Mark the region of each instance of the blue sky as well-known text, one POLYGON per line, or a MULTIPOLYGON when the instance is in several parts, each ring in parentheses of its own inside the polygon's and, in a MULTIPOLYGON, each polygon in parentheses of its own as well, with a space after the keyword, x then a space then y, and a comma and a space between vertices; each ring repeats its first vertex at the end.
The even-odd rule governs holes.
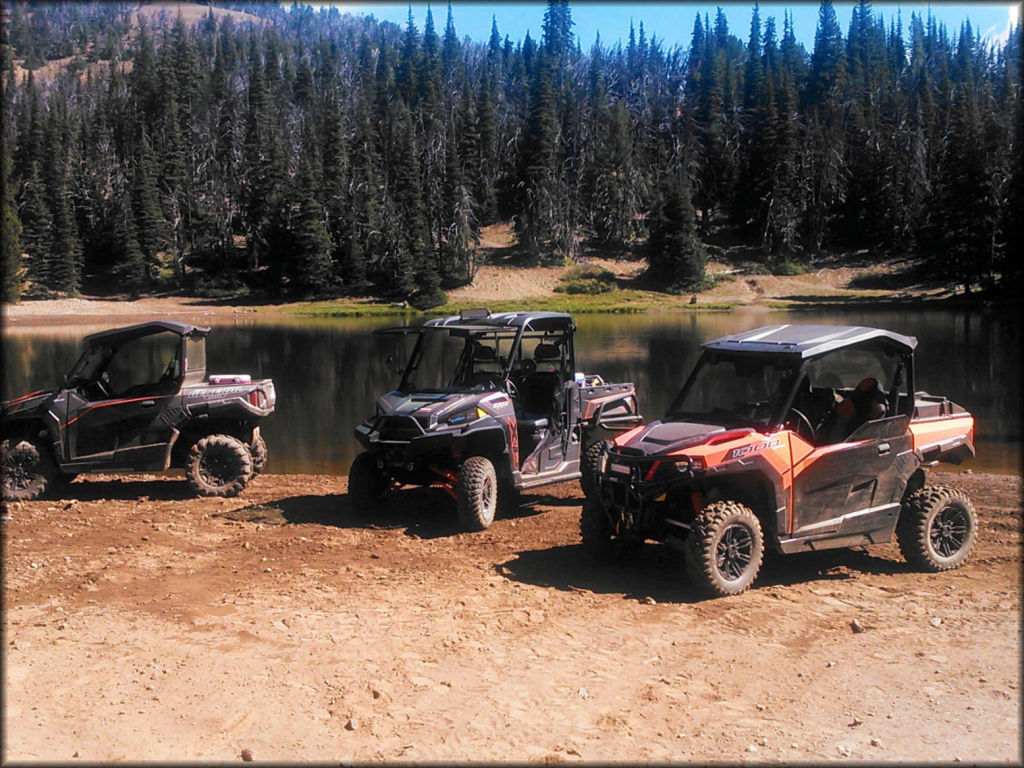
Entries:
MULTIPOLYGON (((585 51, 591 47, 599 31, 603 45, 609 47, 620 41, 626 44, 631 20, 637 30, 642 21, 649 39, 653 33, 668 49, 677 44, 688 46, 696 13, 706 14, 713 19, 719 5, 725 13, 732 33, 744 40, 748 37, 753 6, 752 2, 692 3, 654 2, 643 3, 591 2, 570 3, 575 33, 585 51)), ((1005 40, 1011 20, 1019 25, 1020 3, 898 3, 876 2, 871 6, 888 24, 900 10, 906 31, 912 11, 927 17, 928 10, 954 34, 967 19, 978 33, 991 40, 1005 40)), ((452 3, 455 27, 460 39, 467 36, 476 41, 486 41, 490 36, 492 16, 496 18, 500 35, 509 37, 514 43, 522 40, 528 31, 536 40, 541 37, 545 3, 481 3, 458 0, 452 3)), ((780 35, 784 10, 792 10, 797 39, 810 51, 813 46, 819 4, 815 2, 798 2, 790 4, 766 3, 760 5, 761 22, 774 15, 780 35)), ((422 31, 426 14, 427 2, 335 2, 341 11, 359 14, 371 14, 380 20, 388 20, 405 25, 410 5, 417 28, 422 31)), ((429 3, 438 33, 443 33, 447 11, 447 1, 429 3)), ((845 36, 848 29, 853 3, 835 2, 834 6, 845 36)), ((317 2, 317 6, 333 3, 317 2)))

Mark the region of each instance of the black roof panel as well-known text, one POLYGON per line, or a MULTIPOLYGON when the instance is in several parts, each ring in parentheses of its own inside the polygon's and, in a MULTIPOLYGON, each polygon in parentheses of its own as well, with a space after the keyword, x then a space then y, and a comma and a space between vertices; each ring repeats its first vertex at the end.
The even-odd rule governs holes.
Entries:
POLYGON ((171 332, 183 336, 196 334, 204 335, 211 331, 209 327, 197 326, 170 320, 155 320, 128 326, 111 329, 91 334, 84 338, 86 344, 104 343, 117 345, 132 339, 146 336, 162 332, 171 332))
POLYGON ((814 325, 796 324, 781 324, 758 328, 738 334, 727 335, 702 344, 702 348, 725 351, 740 351, 791 354, 804 358, 815 357, 837 349, 880 338, 905 352, 912 352, 917 344, 916 338, 886 330, 859 326, 814 325))
POLYGON ((522 327, 526 331, 540 332, 570 330, 574 327, 572 316, 567 313, 544 311, 521 311, 489 314, 485 316, 475 312, 467 316, 459 315, 430 319, 419 326, 403 326, 378 329, 373 333, 388 334, 399 334, 418 333, 422 331, 447 329, 455 335, 468 335, 494 332, 504 330, 515 331, 522 327))
POLYGON ((482 327, 505 328, 503 327, 516 328, 525 326, 527 330, 549 330, 566 329, 572 327, 572 319, 571 314, 546 311, 519 311, 490 314, 485 317, 474 314, 468 318, 458 315, 442 318, 436 318, 426 321, 425 326, 452 326, 465 325, 482 327))

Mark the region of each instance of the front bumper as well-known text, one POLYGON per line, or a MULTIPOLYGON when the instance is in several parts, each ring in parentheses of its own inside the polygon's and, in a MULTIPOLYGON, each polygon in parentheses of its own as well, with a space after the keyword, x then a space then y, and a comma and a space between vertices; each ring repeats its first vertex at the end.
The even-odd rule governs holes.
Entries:
POLYGON ((679 517, 688 517, 687 510, 679 509, 680 503, 687 504, 692 486, 693 472, 672 470, 674 476, 667 478, 659 471, 661 462, 656 457, 630 457, 609 453, 603 472, 599 476, 599 496, 614 525, 617 535, 633 534, 648 538, 663 538, 667 526, 689 528, 688 523, 681 521, 679 517))

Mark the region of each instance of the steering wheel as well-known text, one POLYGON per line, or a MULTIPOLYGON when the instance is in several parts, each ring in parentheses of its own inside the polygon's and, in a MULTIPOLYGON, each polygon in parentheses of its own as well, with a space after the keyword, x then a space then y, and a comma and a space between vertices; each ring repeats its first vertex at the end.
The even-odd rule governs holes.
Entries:
POLYGON ((806 436, 811 444, 816 444, 816 430, 809 418, 801 411, 796 408, 791 407, 784 422, 784 427, 794 423, 796 424, 790 428, 798 434, 801 434, 801 429, 806 429, 806 436))
POLYGON ((505 380, 505 389, 510 398, 518 398, 518 389, 511 379, 510 377, 505 380))

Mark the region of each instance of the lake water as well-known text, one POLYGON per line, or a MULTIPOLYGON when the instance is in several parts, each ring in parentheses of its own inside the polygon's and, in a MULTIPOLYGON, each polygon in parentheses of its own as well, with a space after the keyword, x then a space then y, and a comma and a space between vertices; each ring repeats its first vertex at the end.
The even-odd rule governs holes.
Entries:
MULTIPOLYGON (((664 414, 697 358, 699 343, 724 335, 774 323, 827 323, 881 327, 917 337, 916 389, 949 397, 975 414, 977 458, 963 466, 978 471, 1021 472, 1021 393, 1019 321, 1013 312, 914 309, 795 312, 739 310, 731 312, 653 313, 638 315, 577 315, 577 369, 600 374, 608 381, 635 381, 643 415, 649 420, 664 414)), ((277 409, 262 427, 270 452, 267 472, 345 474, 358 449, 352 428, 373 412, 376 398, 394 387, 398 379, 385 364, 383 339, 369 334, 375 328, 401 324, 400 318, 304 320, 275 318, 273 323, 242 317, 231 324, 216 324, 207 341, 208 373, 245 373, 274 379, 278 394, 277 409)), ((76 360, 82 335, 118 323, 4 329, 2 399, 54 385, 76 360)))

